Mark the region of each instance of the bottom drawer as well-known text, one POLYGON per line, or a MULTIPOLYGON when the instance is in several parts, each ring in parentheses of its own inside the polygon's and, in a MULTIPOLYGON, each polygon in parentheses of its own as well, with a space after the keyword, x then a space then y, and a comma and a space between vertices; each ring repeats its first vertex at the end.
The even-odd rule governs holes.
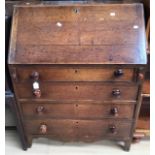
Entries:
POLYGON ((55 139, 69 141, 75 140, 76 141, 91 141, 100 140, 105 138, 118 139, 123 139, 129 137, 130 137, 131 128, 132 124, 131 122, 122 121, 109 119, 99 120, 72 120, 66 119, 62 120, 50 119, 51 120, 40 121, 42 120, 27 121, 26 120, 24 124, 27 134, 37 135, 39 136, 43 135, 47 136, 48 135, 53 138, 55 139))

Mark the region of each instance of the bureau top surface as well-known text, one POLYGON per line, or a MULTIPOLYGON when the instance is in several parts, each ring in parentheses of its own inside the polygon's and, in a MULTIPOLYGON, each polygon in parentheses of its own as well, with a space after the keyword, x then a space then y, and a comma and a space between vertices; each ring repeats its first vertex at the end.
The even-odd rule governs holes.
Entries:
POLYGON ((15 7, 14 11, 9 54, 9 64, 146 64, 146 56, 145 33, 143 6, 137 3, 138 4, 84 4, 60 5, 21 5, 15 7))

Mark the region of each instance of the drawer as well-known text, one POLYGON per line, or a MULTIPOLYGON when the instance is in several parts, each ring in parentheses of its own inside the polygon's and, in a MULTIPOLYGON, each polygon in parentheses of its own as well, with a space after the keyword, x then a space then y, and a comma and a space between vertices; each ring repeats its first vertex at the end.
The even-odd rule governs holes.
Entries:
POLYGON ((100 140, 106 138, 119 139, 123 138, 127 138, 130 136, 131 126, 132 125, 130 122, 120 121, 115 121, 111 119, 97 120, 81 120, 59 119, 52 119, 48 120, 44 120, 46 121, 39 120, 29 121, 25 121, 24 126, 27 133, 27 134, 38 135, 50 135, 55 138, 61 140, 72 140, 87 141, 100 140))
POLYGON ((131 130, 132 124, 128 122, 121 121, 117 121, 112 119, 105 119, 103 120, 85 120, 77 121, 78 127, 77 125, 78 131, 78 139, 82 141, 86 141, 86 142, 105 139, 107 138, 110 139, 121 139, 130 137, 131 130))
POLYGON ((40 120, 28 121, 24 121, 24 127, 27 134, 38 135, 49 135, 54 139, 65 140, 63 141, 70 140, 75 140, 76 136, 75 129, 75 121, 73 120, 63 120, 55 119, 51 119, 49 120, 40 120))
MULTIPOLYGON (((42 99, 61 100, 99 100, 97 101, 104 100, 112 101, 115 100, 136 100, 137 98, 138 86, 133 84, 125 84, 111 83, 91 82, 71 82, 48 82, 44 83, 40 83, 40 87, 41 95, 38 99, 42 99)), ((32 89, 32 84, 30 83, 16 83, 16 92, 17 96, 21 99, 34 99, 37 97, 33 95, 32 89)))
POLYGON ((31 81, 33 77, 34 73, 38 73, 39 79, 41 81, 133 81, 135 76, 135 70, 131 68, 114 68, 88 67, 41 67, 37 67, 31 66, 33 67, 17 67, 17 75, 18 81, 31 81))
POLYGON ((32 119, 59 118, 71 118, 78 119, 76 118, 84 119, 88 119, 86 118, 92 119, 111 118, 115 118, 132 119, 133 117, 134 109, 135 105, 133 104, 126 103, 118 104, 114 104, 110 103, 106 104, 88 103, 57 103, 52 103, 40 102, 42 103, 34 102, 23 102, 25 103, 21 103, 22 112, 23 114, 25 119, 32 119))

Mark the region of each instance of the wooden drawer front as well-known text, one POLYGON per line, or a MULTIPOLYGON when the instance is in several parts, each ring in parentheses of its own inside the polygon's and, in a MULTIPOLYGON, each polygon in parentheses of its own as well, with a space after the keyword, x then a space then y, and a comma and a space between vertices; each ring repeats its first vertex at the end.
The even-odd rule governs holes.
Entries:
POLYGON ((53 68, 55 67, 18 67, 17 70, 17 76, 19 81, 28 81, 32 80, 32 76, 34 72, 40 73, 39 74, 39 80, 42 81, 132 81, 134 78, 134 69, 130 69, 124 68, 125 69, 117 68, 97 68, 91 67, 93 68, 87 67, 73 67, 75 68, 69 67, 67 68, 63 67, 59 68, 61 67, 53 68))
POLYGON ((85 118, 83 119, 89 118, 93 119, 106 118, 122 118, 131 119, 133 118, 134 106, 136 105, 132 104, 98 104, 94 103, 90 104, 76 103, 63 103, 65 104, 59 103, 32 103, 28 102, 30 103, 21 103, 23 115, 25 116, 23 117, 27 119, 31 119, 53 118, 75 118, 73 119, 81 118, 85 118))
MULTIPOLYGON (((111 83, 107 84, 103 83, 88 83, 90 82, 81 83, 77 82, 77 83, 64 82, 60 83, 56 82, 57 83, 50 83, 46 82, 48 83, 40 83, 41 96, 40 99, 62 100, 136 100, 137 96, 138 87, 136 85, 126 84, 120 85, 122 84, 115 84, 111 83), (117 91, 121 92, 119 93, 121 94, 117 96, 117 91), (116 92, 116 93, 114 96, 113 93, 116 92)), ((32 99, 37 98, 33 95, 32 90, 32 84, 30 83, 17 83, 16 86, 17 90, 17 94, 19 98, 23 98, 32 99)))
POLYGON ((77 108, 77 114, 79 118, 93 118, 91 119, 98 118, 96 119, 105 118, 121 118, 132 119, 133 117, 134 109, 134 105, 132 104, 106 104, 102 105, 96 104, 91 104, 87 105, 83 104, 79 104, 77 108))
POLYGON ((75 127, 74 122, 76 121, 72 120, 69 121, 67 120, 50 119, 52 120, 47 120, 43 121, 39 120, 31 121, 25 121, 24 126, 26 130, 26 131, 28 134, 39 135, 51 135, 51 137, 55 139, 56 138, 57 140, 57 138, 61 140, 72 140, 76 138, 75 127), (47 127, 45 132, 43 132, 42 127, 44 124, 46 128, 47 127))
POLYGON ((85 120, 77 121, 78 123, 78 138, 81 140, 86 141, 101 140, 99 139, 110 138, 114 139, 117 138, 126 138, 130 136, 131 128, 132 124, 130 123, 108 119, 104 120, 85 120))
POLYGON ((99 140, 105 138, 122 138, 126 137, 126 138, 130 136, 131 124, 132 123, 129 123, 121 121, 115 121, 110 119, 100 120, 57 120, 50 119, 52 120, 40 121, 42 120, 29 121, 25 121, 25 128, 27 132, 27 133, 35 135, 52 135, 56 138, 61 140, 64 139, 73 140, 73 139, 82 141, 86 141, 99 140), (42 130, 42 126, 46 126, 45 127, 46 130, 42 130))

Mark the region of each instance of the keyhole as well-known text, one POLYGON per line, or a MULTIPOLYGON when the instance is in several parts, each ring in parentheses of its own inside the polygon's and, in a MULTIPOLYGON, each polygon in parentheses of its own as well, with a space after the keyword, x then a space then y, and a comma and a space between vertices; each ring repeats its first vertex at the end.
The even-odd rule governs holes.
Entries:
POLYGON ((113 61, 113 57, 111 56, 109 56, 109 61, 113 61))
POLYGON ((76 8, 72 11, 74 11, 74 13, 78 14, 80 11, 78 8, 76 8))
POLYGON ((79 71, 75 70, 75 74, 76 73, 79 71))
POLYGON ((76 123, 75 121, 76 125, 75 125, 77 129, 78 127, 78 120, 76 123))
POLYGON ((76 85, 75 89, 78 90, 78 87, 76 85))
POLYGON ((76 104, 76 107, 78 107, 78 104, 76 104))

